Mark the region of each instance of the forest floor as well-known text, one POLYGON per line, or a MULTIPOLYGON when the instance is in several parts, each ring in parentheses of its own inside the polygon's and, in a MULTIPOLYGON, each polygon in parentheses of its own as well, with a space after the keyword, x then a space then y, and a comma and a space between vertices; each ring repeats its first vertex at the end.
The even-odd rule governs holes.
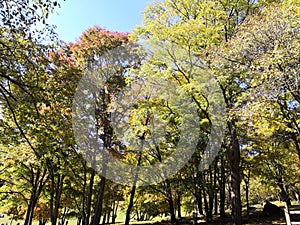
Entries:
MULTIPOLYGON (((286 225, 285 218, 282 216, 274 215, 267 217, 262 215, 263 210, 261 205, 257 207, 252 207, 255 209, 250 212, 249 217, 245 216, 243 218, 243 225, 286 225)), ((157 217, 152 221, 147 221, 139 222, 133 221, 129 224, 134 225, 171 225, 167 217, 161 218, 157 217)), ((198 225, 231 225, 231 220, 229 216, 224 219, 220 219, 219 217, 215 217, 212 222, 205 222, 204 218, 199 218, 198 225)), ((9 224, 12 225, 23 224, 23 221, 19 220, 20 221, 14 221, 10 224, 10 220, 7 216, 4 218, 0 218, 0 225, 9 224)), ((184 217, 182 220, 178 221, 177 225, 192 225, 193 221, 191 217, 184 217)), ((116 225, 124 225, 124 215, 120 215, 120 218, 117 219, 116 225)), ((77 221, 75 218, 69 220, 69 225, 77 225, 77 221)), ((38 225, 38 221, 34 221, 32 225, 38 225)), ((51 225, 48 222, 47 225, 51 225)), ((279 203, 281 208, 283 208, 279 203)))
MULTIPOLYGON (((284 217, 276 217, 276 215, 272 217, 268 217, 262 216, 262 212, 260 211, 256 211, 258 212, 253 212, 248 216, 250 217, 243 217, 243 223, 241 224, 250 225, 286 225, 286 222, 284 217)), ((230 217, 224 219, 216 218, 211 222, 205 222, 205 220, 198 220, 198 225, 206 225, 204 224, 211 225, 230 225, 231 221, 230 217)), ((162 221, 158 222, 140 222, 132 223, 132 225, 139 225, 143 224, 144 225, 170 225, 172 224, 168 221, 162 221)), ((193 223, 192 218, 185 218, 180 221, 178 221, 177 225, 192 225, 193 223)))
MULTIPOLYGON (((271 218, 263 217, 262 218, 261 213, 252 213, 247 220, 247 218, 243 218, 243 224, 246 225, 286 225, 285 219, 283 218, 271 218)), ((206 222, 203 220, 198 220, 198 225, 230 225, 231 223, 230 218, 227 218, 222 220, 218 218, 215 218, 214 221, 210 222, 206 222)), ((129 224, 134 225, 170 225, 172 224, 168 221, 146 221, 142 222, 132 222, 129 224)), ((192 225, 193 223, 192 219, 190 218, 185 218, 178 222, 177 225, 192 225)), ((12 225, 16 225, 18 223, 23 224, 23 221, 13 221, 12 225)), ((0 220, 0 224, 10 224, 9 221, 4 221, 6 222, 0 220)), ((76 225, 76 221, 71 220, 69 224, 72 225, 76 225)), ((38 225, 38 221, 34 221, 33 225, 38 225)), ((125 223, 120 222, 118 223, 115 224, 117 225, 121 225, 125 223)), ((46 223, 49 224, 51 223, 46 223)))
MULTIPOLYGON (((250 215, 252 216, 248 219, 243 218, 243 223, 241 224, 250 225, 286 225, 286 222, 284 218, 268 218, 262 217, 259 215, 250 215)), ((199 219, 198 224, 199 225, 228 225, 232 224, 229 218, 227 219, 222 219, 224 220, 218 219, 213 220, 215 221, 210 222, 200 221, 199 219)), ((140 225, 142 224, 147 225, 170 225, 172 224, 168 221, 160 221, 162 222, 146 223, 132 223, 132 225, 140 225)), ((192 225, 193 223, 192 219, 186 219, 181 221, 180 221, 176 224, 179 225, 192 225)))

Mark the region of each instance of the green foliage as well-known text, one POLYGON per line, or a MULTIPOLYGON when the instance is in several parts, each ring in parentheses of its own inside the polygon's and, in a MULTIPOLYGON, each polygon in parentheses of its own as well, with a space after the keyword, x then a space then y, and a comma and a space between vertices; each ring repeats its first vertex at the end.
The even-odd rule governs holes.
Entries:
MULTIPOLYGON (((247 198, 252 204, 280 196, 283 201, 294 197, 299 191, 300 126, 299 113, 300 101, 299 84, 300 32, 300 6, 298 0, 272 1, 226 1, 168 0, 150 5, 145 12, 143 25, 137 28, 132 35, 109 31, 96 26, 85 31, 75 43, 55 47, 56 37, 51 26, 46 23, 47 16, 59 5, 57 1, 26 1, 11 0, 1 2, 0 59, 0 100, 2 107, 2 114, 0 130, 0 188, 1 210, 7 210, 18 218, 27 217, 29 209, 40 222, 50 219, 53 225, 59 220, 75 214, 86 225, 99 208, 97 204, 99 193, 103 196, 103 214, 115 213, 120 202, 129 203, 130 189, 107 180, 102 194, 99 190, 103 187, 102 178, 80 157, 72 132, 72 111, 73 97, 78 83, 88 69, 98 72, 99 77, 105 81, 95 94, 97 137, 103 141, 107 150, 121 161, 129 164, 146 166, 161 162, 172 154, 183 138, 187 147, 191 140, 198 140, 195 153, 188 164, 172 177, 159 184, 146 187, 137 187, 132 216, 139 220, 147 220, 170 211, 171 204, 178 204, 175 208, 179 209, 181 203, 188 212, 196 211, 197 206, 200 214, 204 210, 208 220, 212 218, 212 214, 220 206, 225 207, 229 197, 225 189, 233 188, 229 182, 233 141, 232 136, 235 131, 241 151, 241 162, 237 164, 244 182, 242 194, 246 194, 246 185, 249 189, 249 196, 242 195, 243 206, 247 198), (221 150, 211 165, 199 172, 199 164, 205 157, 205 150, 212 131, 212 120, 223 120, 229 124, 221 150), (213 105, 221 105, 225 98, 228 113, 225 118, 215 117, 213 105), (128 125, 118 124, 119 131, 113 128, 111 112, 127 120, 128 125), (136 57, 137 45, 129 44, 129 39, 146 43, 141 49, 142 57, 136 57), (122 45, 128 54, 114 55, 112 50, 122 45), (182 131, 192 131, 186 140, 182 135, 182 131), (195 121, 198 128, 196 132, 189 121, 195 121), (127 103, 132 97, 135 102, 131 106, 127 103), (36 30, 36 25, 43 25, 43 30, 36 30), (220 89, 221 93, 214 91, 220 89)), ((164 176, 155 172, 150 176, 164 176)))

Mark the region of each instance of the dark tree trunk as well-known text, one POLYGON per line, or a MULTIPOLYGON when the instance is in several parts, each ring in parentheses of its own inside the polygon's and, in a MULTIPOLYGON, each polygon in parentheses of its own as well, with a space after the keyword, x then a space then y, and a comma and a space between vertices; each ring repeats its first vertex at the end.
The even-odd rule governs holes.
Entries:
POLYGON ((213 184, 214 190, 214 214, 217 215, 218 213, 218 198, 217 185, 217 181, 219 178, 219 174, 218 165, 219 157, 216 157, 214 165, 214 180, 213 184))
POLYGON ((221 173, 219 181, 220 191, 220 214, 221 218, 224 218, 225 216, 225 207, 226 197, 225 180, 225 166, 224 157, 222 154, 221 159, 221 173))
POLYGON ((40 195, 42 191, 45 184, 47 171, 45 168, 42 173, 39 168, 36 174, 32 174, 33 179, 32 180, 32 184, 31 184, 33 188, 32 187, 31 196, 28 205, 24 222, 24 225, 31 225, 32 223, 34 211, 36 205, 40 195))
POLYGON ((93 169, 92 168, 90 179, 87 199, 86 206, 86 214, 84 218, 85 218, 85 225, 89 225, 91 214, 91 207, 93 191, 94 181, 95 174, 95 170, 93 169))
POLYGON ((55 183, 55 178, 54 173, 51 179, 51 190, 53 187, 53 190, 51 192, 52 197, 51 195, 50 212, 51 225, 56 225, 58 217, 60 205, 61 197, 63 189, 63 185, 65 176, 59 174, 55 176, 57 176, 57 180, 55 183))
POLYGON ((78 217, 77 221, 77 225, 80 225, 82 221, 82 216, 81 216, 79 217, 78 217))
POLYGON ((197 192, 195 197, 196 197, 197 204, 198 208, 198 211, 200 215, 204 215, 203 210, 202 194, 202 192, 199 188, 198 192, 197 192))
POLYGON ((250 206, 249 203, 249 193, 250 177, 250 172, 251 172, 249 168, 248 170, 248 174, 246 175, 245 184, 246 200, 247 216, 248 219, 249 217, 250 206))
POLYGON ((112 223, 113 224, 115 224, 117 215, 118 208, 118 204, 114 204, 116 203, 114 201, 113 205, 112 209, 113 208, 112 223))
POLYGON ((35 190, 32 194, 32 196, 29 202, 24 223, 24 225, 30 225, 32 224, 33 216, 34 209, 37 202, 37 200, 34 195, 36 195, 36 194, 35 190))
MULTIPOLYGON (((107 90, 101 89, 99 92, 100 99, 96 98, 98 97, 94 93, 94 97, 98 105, 97 106, 98 112, 96 116, 96 124, 97 122, 96 128, 99 129, 102 127, 104 128, 100 131, 103 133, 100 137, 103 142, 103 147, 102 151, 106 151, 108 153, 112 146, 113 130, 111 122, 111 114, 108 109, 112 99, 112 93, 107 93, 107 90)), ((105 191, 106 177, 108 159, 105 159, 102 163, 102 173, 99 190, 97 196, 96 203, 94 209, 94 214, 92 218, 91 225, 99 225, 101 218, 103 209, 104 189, 105 191)), ((96 131, 99 132, 99 130, 96 131)))
POLYGON ((178 218, 181 219, 182 218, 181 209, 181 194, 179 193, 177 193, 177 208, 178 218))
POLYGON ((176 224, 176 217, 174 203, 172 193, 170 182, 167 179, 166 183, 167 187, 166 194, 167 192, 167 200, 169 204, 169 208, 171 220, 171 224, 176 224))
POLYGON ((209 213, 210 215, 209 211, 209 207, 208 203, 205 189, 203 189, 203 192, 204 206, 206 218, 206 222, 207 221, 211 220, 208 218, 210 217, 209 213))
POLYGON ((140 152, 137 165, 137 170, 135 176, 134 182, 130 195, 130 200, 126 213, 125 224, 123 225, 129 225, 131 212, 134 205, 134 196, 135 196, 137 180, 138 180, 139 167, 141 164, 141 162, 142 156, 140 152))
POLYGON ((39 221, 39 225, 46 225, 47 221, 46 219, 40 219, 39 221))
POLYGON ((77 225, 89 225, 87 224, 86 223, 86 219, 85 206, 86 192, 87 176, 87 172, 86 163, 85 160, 82 164, 83 168, 83 173, 84 171, 83 178, 82 192, 81 201, 81 206, 77 208, 80 208, 80 215, 78 216, 77 225))
POLYGON ((240 148, 235 126, 233 121, 228 121, 228 129, 229 127, 231 145, 227 150, 227 155, 229 163, 230 161, 231 179, 231 199, 232 213, 233 225, 241 225, 242 223, 241 203, 240 192, 240 180, 241 182, 240 173, 240 148))
POLYGON ((105 211, 102 219, 102 225, 105 225, 106 224, 107 212, 108 211, 105 211))
POLYGON ((98 193, 96 202, 94 210, 94 214, 92 218, 91 224, 94 225, 99 225, 102 214, 103 204, 104 192, 106 181, 105 174, 106 176, 106 165, 104 165, 103 177, 102 175, 100 183, 100 189, 98 193))
POLYGON ((129 225, 131 212, 134 205, 134 198, 136 190, 136 186, 134 185, 132 188, 130 195, 130 201, 127 209, 126 212, 125 225, 129 225))
POLYGON ((194 187, 195 197, 197 201, 198 207, 198 211, 200 215, 204 215, 203 210, 203 202, 202 200, 203 194, 202 190, 203 186, 202 187, 203 180, 203 176, 201 171, 197 171, 196 181, 194 178, 194 187), (199 188, 200 183, 201 185, 199 188))
POLYGON ((209 166, 209 178, 210 182, 209 180, 208 194, 209 204, 208 217, 209 221, 212 221, 213 217, 214 199, 214 192, 213 181, 212 168, 213 167, 209 166))

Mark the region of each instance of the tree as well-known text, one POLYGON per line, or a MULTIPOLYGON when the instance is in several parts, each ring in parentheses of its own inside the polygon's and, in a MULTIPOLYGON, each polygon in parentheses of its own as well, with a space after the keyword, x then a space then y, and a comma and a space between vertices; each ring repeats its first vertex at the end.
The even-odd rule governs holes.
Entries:
MULTIPOLYGON (((45 43, 51 41, 53 44, 56 37, 51 26, 45 23, 48 16, 58 4, 56 1, 41 1, 39 2, 27 1, 10 0, 1 2, 1 9, 0 13, 1 17, 0 46, 0 101, 3 109, 2 120, 4 126, 8 125, 13 128, 6 131, 14 131, 8 134, 1 140, 2 144, 19 148, 19 145, 26 149, 31 157, 37 159, 36 163, 30 160, 27 162, 27 157, 21 157, 17 159, 13 157, 9 160, 18 160, 24 166, 19 170, 13 172, 21 176, 24 175, 23 179, 27 187, 24 191, 29 191, 18 196, 28 203, 26 215, 25 224, 31 224, 33 216, 34 208, 41 193, 47 177, 47 169, 40 165, 40 155, 36 148, 35 140, 30 140, 33 134, 28 132, 33 124, 28 121, 24 123, 27 118, 22 119, 22 116, 26 117, 26 113, 22 115, 25 111, 26 105, 24 103, 25 98, 30 108, 35 109, 35 116, 39 115, 36 91, 42 89, 41 78, 47 69, 48 63, 47 59, 49 50, 53 48, 52 44, 45 43), (43 23, 44 27, 40 30, 35 28, 38 23, 43 23), (47 42, 44 37, 49 37, 47 42), (18 104, 22 105, 18 108, 18 104), (23 142, 26 141, 28 145, 23 142)), ((18 183, 17 180, 9 181, 7 179, 5 185, 13 184, 18 183)))
MULTIPOLYGON (((247 131, 251 131, 248 141, 243 145, 248 145, 253 141, 260 139, 259 135, 275 137, 282 133, 283 141, 292 140, 296 151, 299 149, 297 137, 298 122, 295 118, 299 107, 297 98, 298 92, 297 70, 298 63, 295 63, 299 57, 297 52, 298 46, 299 33, 296 28, 300 20, 296 15, 298 9, 281 3, 268 6, 257 15, 248 18, 238 29, 236 33, 230 40, 217 50, 220 60, 213 61, 216 71, 220 72, 220 82, 223 86, 225 91, 228 86, 235 87, 235 89, 231 88, 227 95, 231 95, 232 112, 232 116, 239 125, 252 127, 247 131), (261 133, 258 135, 252 135, 257 132, 261 133)), ((272 138, 272 144, 277 142, 272 138)))
POLYGON ((27 225, 32 223, 35 207, 41 195, 46 183, 48 175, 47 174, 47 168, 44 167, 43 164, 30 149, 26 143, 15 144, 11 143, 9 147, 4 149, 4 151, 0 154, 6 155, 3 159, 3 166, 2 179, 6 181, 1 191, 2 201, 3 206, 11 212, 11 214, 18 216, 25 216, 24 224, 27 225), (20 166, 15 167, 16 163, 20 166))
MULTIPOLYGON (((167 45, 170 49, 166 50, 171 56, 171 65, 166 64, 166 59, 159 61, 154 57, 148 63, 161 68, 153 71, 159 71, 163 69, 168 72, 156 73, 178 81, 179 85, 187 87, 195 86, 189 93, 206 119, 210 120, 209 114, 205 109, 205 104, 201 103, 201 98, 206 97, 198 94, 197 91, 201 92, 203 89, 200 84, 206 81, 195 81, 191 73, 197 73, 197 70, 193 71, 182 65, 182 61, 172 55, 174 49, 170 48, 173 45, 168 43, 175 43, 186 50, 187 55, 197 56, 209 65, 210 61, 207 57, 210 53, 212 48, 219 45, 223 41, 228 41, 236 30, 236 26, 244 21, 250 13, 256 12, 257 4, 253 1, 240 1, 236 4, 226 1, 194 1, 188 0, 179 2, 170 0, 159 3, 155 3, 146 10, 144 26, 138 28, 136 32, 141 40, 164 43, 158 45, 157 49, 165 49, 167 45)), ((234 223, 241 224, 240 180, 240 147, 236 127, 235 120, 233 119, 227 122, 229 141, 226 145, 227 147, 227 154, 231 171, 232 193, 232 208, 234 223)), ((228 87, 219 82, 228 111, 231 110, 234 99, 231 94, 233 90, 240 87, 230 85, 232 80, 228 80, 228 87)), ((155 56, 162 55, 162 50, 154 52, 155 56)), ((190 68, 194 69, 196 65, 190 65, 190 68)))
MULTIPOLYGON (((77 65, 84 71, 89 70, 99 83, 93 84, 89 84, 82 88, 90 88, 90 85, 95 85, 93 90, 92 97, 96 103, 96 112, 94 120, 94 125, 96 129, 96 134, 91 134, 97 142, 101 143, 94 152, 88 152, 92 158, 88 158, 88 162, 91 163, 92 169, 89 184, 89 192, 87 198, 87 215, 84 215, 85 223, 88 224, 90 215, 91 199, 93 193, 93 187, 96 170, 100 171, 98 167, 95 163, 96 154, 102 154, 101 151, 108 154, 116 149, 119 143, 114 141, 114 134, 111 123, 111 115, 109 110, 113 101, 113 97, 118 93, 120 89, 126 85, 124 75, 127 70, 127 65, 122 66, 125 62, 122 56, 118 56, 111 54, 112 50, 128 43, 128 38, 127 34, 115 32, 111 32, 96 26, 85 31, 76 43, 70 45, 70 51, 71 55, 76 61, 77 65)), ((98 189, 95 195, 94 209, 91 224, 97 225, 100 221, 103 211, 103 204, 106 179, 107 162, 104 159, 100 165, 102 173, 98 189)), ((76 99, 79 103, 74 107, 77 112, 77 116, 83 106, 79 104, 86 102, 82 97, 90 98, 83 94, 83 95, 77 95, 80 99, 76 99)), ((72 119, 75 121, 85 123, 84 118, 77 117, 72 119)), ((82 153, 87 155, 87 151, 82 153)), ((78 145, 83 144, 77 142, 78 145)))

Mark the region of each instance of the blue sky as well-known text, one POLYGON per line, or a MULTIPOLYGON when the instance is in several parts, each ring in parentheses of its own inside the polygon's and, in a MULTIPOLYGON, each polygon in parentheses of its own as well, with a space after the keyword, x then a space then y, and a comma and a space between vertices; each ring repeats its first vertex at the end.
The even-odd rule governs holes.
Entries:
POLYGON ((50 17, 49 23, 57 26, 56 30, 59 35, 59 38, 67 42, 71 41, 74 42, 81 34, 84 31, 90 27, 97 25, 101 26, 109 30, 115 31, 126 32, 132 31, 134 27, 141 24, 143 16, 142 13, 146 6, 154 0, 67 0, 65 1, 61 1, 61 8, 57 9, 55 14, 50 17))

